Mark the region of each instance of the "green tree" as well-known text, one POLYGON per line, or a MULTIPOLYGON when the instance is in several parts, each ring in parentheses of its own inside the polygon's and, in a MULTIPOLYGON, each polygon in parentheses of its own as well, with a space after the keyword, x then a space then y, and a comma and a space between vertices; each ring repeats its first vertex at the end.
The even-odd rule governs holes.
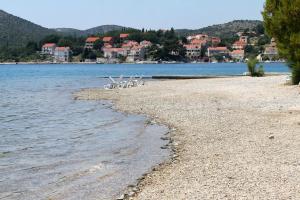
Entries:
POLYGON ((93 50, 101 51, 104 44, 105 43, 101 40, 97 40, 94 44, 93 48, 95 49, 93 50))
POLYGON ((265 28, 267 33, 272 37, 274 37, 277 43, 280 55, 285 58, 286 58, 292 71, 292 80, 293 84, 298 84, 300 81, 300 25, 300 0, 267 0, 264 8, 263 15, 265 28))
POLYGON ((58 41, 57 46, 62 47, 71 47, 72 49, 73 45, 73 41, 71 39, 67 38, 62 38, 58 41))
POLYGON ((58 42, 61 38, 61 36, 55 35, 49 35, 47 36, 43 39, 41 40, 40 44, 41 46, 46 43, 58 43, 58 42))

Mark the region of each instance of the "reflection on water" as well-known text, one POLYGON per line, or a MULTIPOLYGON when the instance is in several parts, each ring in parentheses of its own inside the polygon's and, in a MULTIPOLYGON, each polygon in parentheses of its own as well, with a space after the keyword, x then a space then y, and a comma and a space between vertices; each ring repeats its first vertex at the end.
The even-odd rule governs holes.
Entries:
POLYGON ((93 87, 98 87, 105 84, 104 80, 91 76, 77 75, 63 77, 55 76, 38 76, 39 69, 31 70, 30 75, 18 76, 18 71, 14 72, 12 77, 8 76, 7 69, 0 68, 0 183, 0 199, 110 199, 118 194, 129 184, 133 183, 152 166, 166 159, 169 152, 160 148, 167 143, 159 139, 167 130, 167 128, 155 125, 145 126, 146 117, 118 113, 110 109, 111 105, 107 102, 78 101, 72 100, 72 93, 80 88, 93 87))

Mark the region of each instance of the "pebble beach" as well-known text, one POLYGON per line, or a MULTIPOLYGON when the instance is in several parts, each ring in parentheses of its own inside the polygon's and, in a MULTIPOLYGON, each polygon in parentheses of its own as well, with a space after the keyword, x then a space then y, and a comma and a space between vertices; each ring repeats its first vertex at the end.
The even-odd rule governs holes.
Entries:
POLYGON ((86 100, 113 100, 116 109, 124 112, 138 114, 146 114, 155 121, 171 127, 170 145, 174 152, 173 159, 164 163, 140 180, 135 193, 131 195, 130 199, 300 199, 300 87, 284 85, 286 76, 272 76, 263 78, 241 77, 191 80, 153 81, 147 82, 145 86, 135 88, 111 90, 95 89, 85 89, 75 94, 75 99, 86 100))

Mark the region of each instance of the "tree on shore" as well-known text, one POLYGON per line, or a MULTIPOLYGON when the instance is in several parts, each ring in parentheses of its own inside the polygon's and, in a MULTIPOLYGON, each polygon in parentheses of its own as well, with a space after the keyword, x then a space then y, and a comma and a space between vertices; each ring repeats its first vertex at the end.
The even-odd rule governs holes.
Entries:
POLYGON ((276 40, 278 46, 279 52, 282 57, 286 58, 290 67, 292 71, 292 80, 293 84, 298 84, 300 81, 300 19, 300 0, 266 0, 265 7, 263 13, 264 23, 267 33, 276 40))

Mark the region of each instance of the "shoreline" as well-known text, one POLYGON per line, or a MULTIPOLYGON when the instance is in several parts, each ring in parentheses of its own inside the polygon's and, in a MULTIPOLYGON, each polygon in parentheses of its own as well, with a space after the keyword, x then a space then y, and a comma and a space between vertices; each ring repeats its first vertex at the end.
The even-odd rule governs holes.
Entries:
MULTIPOLYGON (((122 90, 106 91, 98 89, 86 89, 75 94, 76 98, 84 100, 112 100, 114 104, 114 108, 122 112, 137 114, 145 114, 158 122, 166 125, 176 132, 169 137, 175 152, 175 158, 154 167, 152 171, 141 178, 138 184, 136 193, 129 195, 139 199, 149 199, 153 198, 168 199, 173 198, 177 199, 197 197, 216 197, 228 199, 238 196, 245 195, 249 197, 262 197, 268 194, 274 195, 277 197, 285 197, 289 196, 298 197, 296 193, 298 186, 294 184, 290 184, 285 189, 280 188, 281 178, 277 185, 273 184, 273 178, 264 185, 264 180, 257 177, 257 184, 263 184, 261 187, 257 187, 246 192, 249 185, 256 176, 247 173, 253 169, 243 169, 244 165, 243 160, 238 160, 234 157, 228 156, 225 152, 230 152, 236 155, 235 149, 251 163, 254 155, 260 154, 265 158, 265 153, 257 152, 252 147, 253 143, 259 146, 261 139, 267 144, 278 137, 286 143, 278 131, 282 131, 280 126, 274 129, 271 121, 280 119, 284 121, 284 127, 286 132, 292 132, 296 140, 289 144, 293 146, 298 144, 299 136, 295 135, 295 131, 299 130, 300 122, 296 121, 300 115, 300 108, 295 105, 295 100, 300 99, 296 87, 290 86, 283 88, 279 83, 284 83, 284 76, 268 77, 259 79, 246 77, 231 79, 189 80, 165 81, 152 82, 144 88, 135 88, 122 90), (233 103, 229 109, 226 104, 228 98, 224 91, 238 95, 234 93, 236 88, 241 89, 248 89, 256 81, 267 85, 267 88, 262 87, 258 85, 253 86, 250 90, 259 94, 270 86, 273 91, 267 93, 266 97, 268 101, 257 99, 256 95, 249 94, 242 92, 246 99, 239 99, 239 104, 233 103), (216 115, 215 121, 210 119, 208 124, 200 120, 208 120, 204 117, 200 116, 199 120, 190 117, 196 114, 194 106, 199 106, 192 101, 191 105, 180 105, 184 102, 189 104, 179 92, 186 92, 186 89, 188 94, 196 94, 199 89, 204 95, 200 95, 204 102, 198 102, 201 104, 200 114, 203 112, 210 117, 216 115), (246 189, 235 186, 231 186, 233 190, 218 190, 205 186, 205 180, 210 180, 214 182, 207 184, 218 188, 229 181, 244 183, 246 189), (262 130, 255 128, 256 131, 262 132, 263 136, 253 133, 245 126, 253 123, 256 124, 262 117, 267 123, 260 126, 262 130), (201 173, 198 168, 206 169, 206 162, 218 164, 218 157, 222 157, 223 167, 228 168, 228 171, 213 167, 201 173), (240 167, 242 172, 241 177, 229 178, 223 178, 224 174, 233 174, 227 177, 236 176, 231 172, 240 167), (227 126, 228 123, 235 122, 236 118, 250 120, 242 123, 232 124, 233 130, 227 126), (257 105, 250 103, 254 108, 248 107, 248 100, 254 98, 256 102, 260 102, 264 105, 257 105), (231 140, 242 140, 245 145, 235 147, 231 141, 231 140), (221 146, 221 151, 212 147, 221 142, 224 147, 228 146, 229 150, 221 146), (277 96, 272 96, 274 91, 279 91, 278 95, 283 102, 276 100, 277 96), (228 160, 239 163, 237 166, 227 165, 228 160), (205 88, 209 85, 213 85, 213 89, 218 93, 213 92, 205 88), (173 110, 179 106, 183 110, 176 114, 173 110), (178 188, 187 188, 186 181, 193 183, 184 191, 178 188), (198 133, 199 126, 201 130, 207 130, 207 134, 198 133), (213 173, 215 176, 204 178, 206 173, 213 173), (209 124, 218 122, 215 126, 219 126, 217 130, 209 124), (246 133, 236 135, 236 129, 246 133), (242 114, 234 114, 236 109, 241 110, 242 114), (241 81, 245 86, 234 85, 241 81), (220 113, 223 110, 227 110, 230 114, 220 113), (222 117, 229 118, 228 121, 223 122, 222 117), (176 89, 179 85, 183 86, 183 90, 176 89), (134 106, 128 103, 135 99, 134 106), (283 90, 289 93, 287 95, 282 95, 283 90), (184 112, 185 108, 189 110, 190 114, 184 112), (243 138, 249 138, 249 142, 245 142, 243 138), (225 132, 219 132, 219 129, 224 129, 225 132), (277 191, 273 190, 269 191, 273 186, 277 191), (191 122, 196 120, 199 125, 191 122), (172 91, 166 93, 166 88, 172 91), (249 182, 244 180, 248 176, 249 182), (175 105, 167 105, 171 102, 175 105), (247 106, 244 112, 243 106, 247 106), (256 118, 254 119, 248 118, 251 116, 256 118), (204 149, 198 153, 198 149, 204 149), (200 181, 194 182, 195 178, 200 181), (173 173, 177 175, 174 179, 173 173), (226 194, 227 198, 221 196, 226 194), (244 147, 249 151, 245 152, 244 147), (225 89, 220 91, 220 87, 225 89), (210 148, 212 152, 206 150, 210 148), (199 163, 197 159, 203 161, 199 163), (236 192, 236 187, 240 188, 236 192), (287 99, 284 105, 284 99, 287 99), (217 132, 222 135, 216 135, 217 132), (195 168, 194 164, 199 167, 195 168), (221 122, 221 126, 217 125, 221 122), (203 140, 208 141, 203 143, 203 140), (271 131, 275 133, 268 133, 271 131)), ((272 157, 276 158, 271 164, 277 160, 276 155, 266 147, 260 147, 272 157)), ((297 176, 296 166, 287 165, 297 176)), ((265 168, 272 171, 277 174, 276 169, 269 168, 268 164, 265 168)), ((287 183, 293 183, 293 179, 285 177, 287 183)), ((267 173, 260 176, 272 177, 272 174, 267 173)), ((285 160, 287 156, 281 156, 280 159, 285 160)), ((124 199, 129 199, 125 194, 124 199)), ((280 147, 277 151, 283 151, 280 147)), ((299 151, 298 147, 293 151, 299 151)), ((290 162, 295 159, 290 158, 290 162)), ((260 157, 254 159, 260 160, 260 157)))
MULTIPOLYGON (((152 125, 165 126, 168 130, 160 140, 167 141, 169 142, 165 145, 160 147, 162 149, 168 149, 169 153, 168 158, 162 162, 150 167, 148 171, 147 171, 140 177, 136 179, 136 183, 130 184, 125 188, 123 192, 116 200, 130 200, 136 196, 142 189, 142 185, 144 180, 149 176, 156 171, 159 171, 165 167, 172 164, 178 160, 179 156, 180 148, 173 138, 172 135, 176 134, 177 130, 176 128, 161 120, 155 116, 149 115, 145 113, 135 112, 131 112, 126 110, 122 110, 116 107, 118 103, 114 100, 106 99, 94 99, 92 100, 102 101, 112 103, 110 108, 114 111, 119 112, 130 115, 134 115, 145 116, 147 120, 145 121, 146 125, 152 125)), ((83 101, 88 101, 92 99, 86 99, 81 97, 81 93, 90 89, 83 89, 73 93, 74 100, 83 101)))
MULTIPOLYGON (((217 63, 211 62, 168 62, 157 63, 153 62, 148 62, 150 63, 145 62, 143 63, 139 62, 131 63, 106 63, 88 62, 67 62, 63 63, 47 62, 3 62, 1 63, 0 61, 0 65, 63 65, 74 64, 93 65, 95 64, 100 65, 104 65, 102 64, 109 65, 123 65, 121 64, 128 65, 149 65, 153 64, 155 65, 164 64, 168 65, 181 64, 220 64, 224 63, 231 64, 248 64, 245 62, 221 62, 217 63)), ((271 64, 280 64, 285 63, 287 62, 274 61, 272 62, 260 62, 258 63, 271 64)))

